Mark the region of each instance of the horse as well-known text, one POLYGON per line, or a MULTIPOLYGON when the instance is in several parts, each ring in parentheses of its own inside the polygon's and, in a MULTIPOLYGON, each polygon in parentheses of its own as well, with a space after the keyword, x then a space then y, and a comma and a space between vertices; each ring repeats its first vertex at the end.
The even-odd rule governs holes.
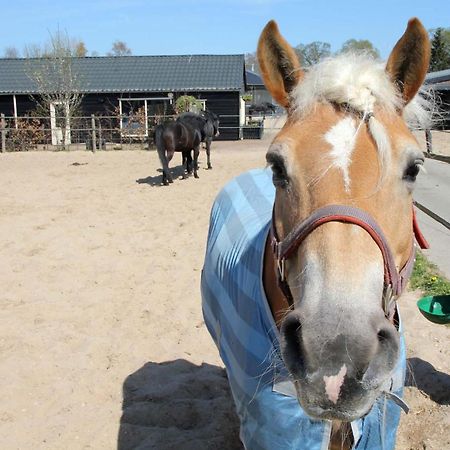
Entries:
POLYGON ((249 107, 248 112, 249 116, 252 116, 255 112, 258 113, 263 113, 263 115, 267 115, 266 114, 271 112, 273 115, 276 111, 276 106, 269 102, 263 102, 259 104, 251 104, 249 107))
MULTIPOLYGON (((201 142, 205 143, 207 159, 207 169, 213 169, 210 160, 210 154, 211 144, 213 137, 219 136, 219 117, 213 111, 205 110, 200 113, 202 114, 197 114, 190 112, 183 113, 177 117, 177 121, 188 123, 192 127, 198 128, 201 134, 201 142)), ((189 163, 189 158, 186 162, 183 156, 183 161, 188 167, 189 163)))
POLYGON ((163 124, 156 125, 154 135, 154 140, 156 145, 159 158, 162 165, 163 174, 162 178, 162 182, 165 186, 174 181, 169 169, 169 163, 173 157, 174 152, 183 152, 183 159, 186 158, 189 170, 192 161, 191 154, 193 148, 193 165, 194 177, 199 178, 197 173, 198 165, 197 163, 201 141, 201 131, 197 128, 184 121, 170 121, 163 124))
POLYGON ((267 149, 267 168, 248 171, 228 183, 216 197, 212 208, 201 282, 202 308, 205 322, 224 363, 240 423, 240 437, 246 449, 324 449, 329 448, 394 449, 401 408, 408 409, 401 399, 406 366, 405 348, 397 299, 404 290, 414 263, 414 236, 422 247, 427 245, 418 228, 413 209, 412 192, 425 157, 409 128, 425 124, 431 118, 432 106, 420 92, 430 60, 430 45, 427 31, 416 17, 412 19, 384 65, 366 54, 347 53, 328 58, 304 72, 294 51, 281 34, 275 21, 268 22, 259 38, 257 54, 265 86, 275 100, 287 110, 287 121, 267 149))

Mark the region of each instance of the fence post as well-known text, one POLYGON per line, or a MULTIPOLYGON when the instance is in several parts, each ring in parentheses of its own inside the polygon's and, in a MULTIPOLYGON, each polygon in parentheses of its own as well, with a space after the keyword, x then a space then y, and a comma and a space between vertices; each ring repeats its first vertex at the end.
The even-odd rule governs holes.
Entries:
POLYGON ((3 112, 1 115, 1 142, 2 140, 1 147, 1 151, 2 153, 6 151, 6 126, 5 115, 3 112))
POLYGON ((92 133, 92 152, 95 153, 96 149, 96 141, 95 124, 95 115, 93 114, 91 115, 92 133))
POLYGON ((427 152, 429 154, 433 153, 432 152, 432 137, 431 130, 427 129, 425 131, 425 135, 427 152))
POLYGON ((103 149, 102 144, 102 131, 101 120, 99 120, 98 133, 99 146, 99 150, 101 150, 103 149))

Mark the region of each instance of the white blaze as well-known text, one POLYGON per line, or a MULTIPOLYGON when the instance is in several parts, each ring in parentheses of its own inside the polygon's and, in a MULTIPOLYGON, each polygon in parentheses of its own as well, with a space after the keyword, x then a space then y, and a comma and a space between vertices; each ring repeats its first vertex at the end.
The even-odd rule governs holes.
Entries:
POLYGON ((354 119, 351 117, 346 117, 335 125, 325 134, 324 138, 332 147, 330 153, 330 157, 333 159, 332 166, 339 168, 343 173, 345 191, 349 191, 350 187, 349 168, 351 162, 351 158, 355 145, 357 130, 354 119))
POLYGON ((345 364, 344 364, 339 371, 337 375, 329 376, 324 376, 323 379, 325 383, 325 390, 329 400, 336 404, 339 397, 341 387, 343 383, 345 376, 347 372, 347 368, 345 364))

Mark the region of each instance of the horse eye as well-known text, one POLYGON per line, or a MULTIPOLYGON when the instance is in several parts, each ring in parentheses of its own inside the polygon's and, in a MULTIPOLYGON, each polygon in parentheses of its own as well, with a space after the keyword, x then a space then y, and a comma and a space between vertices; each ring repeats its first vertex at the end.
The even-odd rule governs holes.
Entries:
POLYGON ((417 176, 422 166, 424 161, 421 159, 416 159, 413 163, 408 166, 403 176, 403 179, 409 182, 415 182, 417 176))
POLYGON ((271 165, 272 173, 273 184, 277 187, 285 188, 289 183, 287 174, 283 158, 277 154, 268 154, 266 158, 267 162, 271 165))
POLYGON ((281 167, 276 165, 272 165, 273 179, 273 184, 278 187, 285 188, 288 184, 287 176, 284 167, 281 167))

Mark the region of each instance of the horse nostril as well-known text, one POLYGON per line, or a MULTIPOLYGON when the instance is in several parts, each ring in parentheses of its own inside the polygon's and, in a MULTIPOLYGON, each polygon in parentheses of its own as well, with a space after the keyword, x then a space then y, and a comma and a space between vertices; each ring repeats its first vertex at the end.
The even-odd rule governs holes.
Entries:
POLYGON ((388 328, 380 328, 377 333, 377 338, 380 345, 383 346, 389 345, 392 341, 395 341, 395 337, 393 333, 393 331, 388 328))
POLYGON ((363 381, 369 386, 378 386, 383 381, 383 377, 393 369, 398 358, 399 346, 399 337, 398 333, 393 325, 384 325, 379 328, 376 335, 377 337, 378 344, 376 352, 370 361, 370 363, 363 377, 363 381))
POLYGON ((399 347, 399 333, 392 324, 390 324, 379 329, 377 335, 379 346, 379 351, 385 353, 386 360, 388 365, 393 365, 398 357, 399 347))
POLYGON ((300 345, 300 334, 301 324, 299 319, 296 314, 289 314, 283 322, 282 327, 282 333, 284 334, 285 338, 291 340, 290 344, 292 344, 296 346, 300 345))
POLYGON ((303 353, 302 349, 301 324, 298 316, 295 312, 291 312, 285 319, 282 324, 281 330, 283 358, 287 368, 292 374, 299 376, 303 374, 304 370, 303 353))
POLYGON ((386 330, 382 330, 384 329, 378 331, 377 336, 379 342, 382 343, 388 338, 388 335, 386 331, 386 330))

